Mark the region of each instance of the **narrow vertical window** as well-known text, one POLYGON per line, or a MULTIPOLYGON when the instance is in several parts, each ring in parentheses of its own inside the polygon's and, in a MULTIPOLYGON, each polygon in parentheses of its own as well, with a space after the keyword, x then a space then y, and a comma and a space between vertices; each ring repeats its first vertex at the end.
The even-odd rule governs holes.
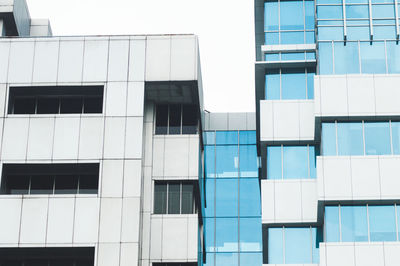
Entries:
POLYGON ((182 120, 181 113, 181 105, 170 105, 169 108, 169 134, 181 134, 181 118, 182 120))
POLYGON ((182 186, 182 194, 181 209, 181 213, 184 214, 192 214, 193 212, 193 202, 194 204, 193 197, 193 184, 189 183, 183 183, 182 186))
POLYGON ((180 183, 170 182, 168 185, 168 214, 179 214, 180 212, 180 196, 181 190, 180 192, 181 187, 180 183))
POLYGON ((155 184, 154 199, 154 213, 157 214, 165 214, 167 209, 167 183, 157 183, 155 184))
POLYGON ((155 134, 167 134, 168 132, 168 105, 160 104, 158 104, 156 110, 156 125, 155 134))
POLYGON ((182 134, 196 134, 197 132, 197 125, 198 121, 197 116, 197 110, 196 106, 192 105, 183 105, 182 122, 182 134))

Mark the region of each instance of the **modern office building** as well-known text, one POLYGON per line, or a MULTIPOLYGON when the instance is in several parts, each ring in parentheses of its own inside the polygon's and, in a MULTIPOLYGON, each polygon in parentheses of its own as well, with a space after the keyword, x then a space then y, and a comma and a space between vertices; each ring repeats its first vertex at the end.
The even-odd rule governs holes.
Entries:
POLYGON ((400 265, 400 209, 398 205, 400 198, 400 89, 399 0, 255 0, 256 53, 255 73, 256 83, 257 129, 258 151, 262 161, 261 182, 263 239, 263 263, 271 265, 284 264, 334 266, 391 266, 400 265))

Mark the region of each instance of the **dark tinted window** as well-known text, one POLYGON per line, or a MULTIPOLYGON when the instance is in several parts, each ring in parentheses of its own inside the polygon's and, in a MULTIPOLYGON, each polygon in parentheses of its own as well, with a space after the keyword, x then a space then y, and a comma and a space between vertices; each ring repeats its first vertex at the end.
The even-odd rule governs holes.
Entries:
POLYGON ((154 214, 191 214, 195 213, 195 209, 194 188, 193 182, 187 181, 156 181, 154 191, 154 214))
POLYGON ((169 108, 169 134, 180 134, 181 132, 181 105, 170 105, 169 108))
POLYGON ((58 114, 91 113, 102 113, 103 105, 103 86, 57 86, 53 87, 47 86, 40 86, 38 87, 10 87, 9 100, 9 114, 58 114))
POLYGON ((197 123, 198 125, 197 116, 197 107, 193 105, 183 105, 183 110, 182 115, 183 113, 182 122, 182 133, 185 134, 196 134, 197 132, 197 123))
POLYGON ((97 194, 98 190, 99 168, 99 164, 93 163, 91 164, 3 164, 3 169, 1 186, 0 190, 1 194, 86 194, 97 194))
POLYGON ((196 134, 198 130, 198 111, 199 107, 197 105, 165 104, 160 104, 156 106, 156 127, 155 134, 196 134))
POLYGON ((161 105, 157 105, 156 110, 156 134, 167 134, 168 132, 168 105, 164 105, 160 104, 161 105))

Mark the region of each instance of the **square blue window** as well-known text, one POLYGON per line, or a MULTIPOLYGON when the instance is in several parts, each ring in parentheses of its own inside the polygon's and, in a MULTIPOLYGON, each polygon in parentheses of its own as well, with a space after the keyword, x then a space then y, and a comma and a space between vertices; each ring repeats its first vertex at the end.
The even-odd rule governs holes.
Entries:
POLYGON ((391 154, 390 126, 388 122, 364 122, 365 138, 365 149, 366 155, 387 155, 391 154))
POLYGON ((372 5, 372 15, 373 19, 394 18, 395 18, 395 10, 394 5, 372 5))
MULTIPOLYGON (((348 26, 347 29, 347 40, 356 40, 354 41, 361 40, 369 40, 370 38, 370 30, 369 26, 348 26)), ((356 43, 354 44, 357 44, 357 58, 358 56, 358 44, 356 43)), ((356 61, 352 61, 352 63, 355 62, 356 62, 356 61)), ((357 61, 357 65, 358 65, 358 61, 357 61)), ((351 61, 349 60, 348 60, 349 62, 351 61)), ((336 58, 336 53, 335 56, 336 58)))
POLYGON ((320 19, 343 19, 343 11, 342 6, 338 6, 320 5, 322 6, 317 6, 317 18, 320 19))
POLYGON ((247 253, 241 252, 240 255, 240 266, 247 266, 262 265, 263 257, 261 252, 255 253, 247 253))
POLYGON ((338 123, 337 126, 338 151, 338 155, 364 155, 362 122, 352 122, 350 123, 338 123))
MULTIPOLYGON (((376 40, 380 40, 395 39, 396 37, 396 29, 394 25, 392 26, 375 26, 374 24, 374 39, 376 40)), ((391 57, 393 55, 389 54, 388 54, 389 56, 387 57, 391 57)))
POLYGON ((265 54, 265 61, 280 61, 280 54, 278 53, 269 53, 265 54))
POLYGON ((241 217, 261 217, 260 209, 261 211, 260 202, 260 195, 259 178, 247 178, 245 179, 240 179, 239 182, 240 187, 239 194, 239 208, 241 217))
POLYGON ((215 201, 216 217, 227 217, 238 216, 238 205, 239 199, 238 195, 239 191, 238 183, 238 179, 216 179, 216 190, 215 192, 216 196, 215 201))
POLYGON ((305 43, 305 39, 304 41, 305 36, 305 32, 303 31, 287 31, 283 32, 280 32, 280 44, 301 44, 305 43))
POLYGON ((216 265, 221 266, 239 266, 238 253, 217 253, 215 254, 216 260, 216 265))
POLYGON ((369 206, 368 209, 369 214, 370 234, 370 241, 396 241, 397 237, 396 234, 396 224, 395 209, 393 205, 387 206, 369 206))
POLYGON ((283 69, 282 72, 282 99, 307 99, 306 94, 306 78, 305 69, 283 69))
POLYGON ((285 61, 295 60, 299 61, 301 60, 305 60, 305 53, 303 52, 299 53, 282 53, 281 56, 282 60, 285 61))
POLYGON ((328 27, 324 26, 326 27, 318 27, 318 39, 319 41, 326 40, 334 40, 343 41, 344 39, 344 30, 342 26, 328 27))
POLYGON ((369 9, 368 5, 346 5, 346 15, 347 19, 368 19, 369 17, 369 9))
MULTIPOLYGON (((216 239, 216 252, 238 252, 238 240, 239 242, 238 236, 239 232, 238 231, 238 218, 216 218, 216 227, 215 231, 216 239)), ((218 262, 217 265, 221 265, 218 262)))
POLYGON ((304 30, 304 11, 303 1, 280 1, 280 30, 304 30))
POLYGON ((384 42, 373 42, 372 45, 368 42, 360 42, 361 64, 361 73, 378 74, 382 74, 386 73, 386 59, 384 42))
POLYGON ((257 144, 257 140, 256 131, 240 131, 239 134, 239 144, 257 144))
POLYGON ((239 221, 240 227, 240 252, 258 252, 262 251, 262 229, 261 218, 240 218, 240 223, 239 221))
POLYGON ((238 151, 238 145, 233 145, 229 146, 216 146, 216 177, 219 178, 223 178, 238 177, 238 168, 239 164, 238 151))
POLYGON ((311 247, 311 235, 310 228, 285 228, 285 264, 292 264, 296 263, 300 264, 305 263, 303 264, 311 263, 312 259, 311 254, 312 254, 311 247))
POLYGON ((283 146, 283 179, 304 179, 309 177, 309 171, 308 150, 308 146, 283 146))
POLYGON ((368 227, 367 214, 367 210, 366 206, 341 206, 341 224, 342 238, 342 242, 359 242, 368 241, 368 227))
POLYGON ((343 42, 334 42, 335 65, 335 74, 356 74, 360 73, 359 60, 359 51, 358 42, 346 42, 346 44, 343 42))
POLYGON ((238 131, 217 131, 216 134, 216 144, 219 145, 225 145, 234 144, 238 144, 238 131))
POLYGON ((269 32, 265 33, 265 44, 268 45, 275 45, 279 44, 279 33, 277 32, 269 32))

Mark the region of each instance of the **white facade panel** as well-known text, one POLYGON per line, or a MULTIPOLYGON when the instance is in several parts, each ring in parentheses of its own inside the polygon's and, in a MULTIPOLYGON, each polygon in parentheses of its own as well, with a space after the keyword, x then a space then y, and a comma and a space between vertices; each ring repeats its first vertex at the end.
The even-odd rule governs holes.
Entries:
POLYGON ((126 118, 110 117, 105 118, 104 151, 104 159, 116 159, 124 157, 125 135, 125 126, 126 118))
POLYGON ((372 157, 367 156, 366 158, 351 158, 351 168, 352 172, 351 179, 352 177, 353 199, 363 199, 380 198, 380 189, 379 166, 378 157, 372 157))
POLYGON ((79 134, 80 128, 80 117, 60 117, 55 119, 54 141, 53 154, 53 159, 74 159, 78 157, 79 134))
POLYGON ((380 157, 379 160, 380 179, 381 191, 381 195, 382 199, 391 199, 399 197, 400 195, 398 188, 400 187, 400 179, 398 175, 400 172, 400 157, 396 156, 391 157, 380 157))
POLYGON ((116 265, 120 265, 120 244, 118 243, 101 243, 98 245, 97 262, 97 266, 105 266, 116 265))
POLYGON ((134 243, 132 242, 138 243, 139 239, 139 234, 140 226, 139 228, 140 212, 140 198, 123 198, 122 220, 121 237, 121 242, 128 243, 134 243))
POLYGON ((319 76, 315 78, 318 79, 319 77, 320 87, 319 85, 320 92, 315 94, 321 97, 319 98, 315 98, 315 102, 320 101, 321 113, 315 115, 334 116, 339 115, 344 116, 348 114, 348 100, 346 82, 346 76, 334 76, 330 75, 328 76, 319 76))
POLYGON ((81 198, 77 197, 76 200, 75 207, 74 228, 74 232, 73 241, 75 244, 84 243, 94 243, 98 241, 99 216, 100 206, 100 199, 92 197, 86 198, 81 198))
POLYGON ((101 187, 102 185, 101 192, 102 197, 122 197, 122 191, 124 183, 123 181, 124 173, 124 160, 103 160, 102 164, 101 187))
POLYGON ((125 82, 108 82, 106 92, 107 92, 106 99, 106 115, 109 116, 126 116, 127 98, 127 83, 125 82))
POLYGON ((4 122, 4 128, 2 150, 2 160, 22 160, 26 159, 27 144, 28 136, 29 122, 29 118, 7 118, 4 122))
POLYGON ((122 243, 120 247, 120 266, 137 266, 138 264, 138 258, 139 248, 137 243, 122 243))
POLYGON ((384 245, 385 266, 395 266, 400 265, 400 243, 392 242, 385 242, 384 245))
POLYGON ((131 39, 130 43, 129 64, 129 81, 143 81, 145 80, 146 52, 146 42, 143 38, 143 40, 131 39))
POLYGON ((354 243, 320 243, 320 250, 325 249, 325 251, 321 253, 320 262, 325 261, 327 266, 355 266, 355 256, 354 243))
POLYGON ((129 52, 129 40, 117 39, 111 38, 109 44, 108 77, 108 81, 126 81, 128 78, 128 74, 129 52))
POLYGON ((162 241, 163 241, 162 237, 163 221, 161 217, 157 217, 153 216, 151 217, 150 236, 151 234, 150 244, 150 259, 153 260, 160 260, 162 257, 162 241))
POLYGON ((165 147, 164 154, 165 152, 164 163, 164 177, 187 177, 189 172, 189 137, 187 136, 176 137, 170 136, 165 136, 165 147))
POLYGON ((142 173, 141 160, 125 160, 124 163, 124 174, 123 195, 125 197, 140 197, 141 193, 141 187, 142 173))
POLYGON ((398 86, 400 82, 400 75, 375 75, 374 78, 375 96, 376 106, 376 110, 377 114, 382 115, 391 115, 396 114, 397 116, 400 112, 400 107, 397 100, 400 96, 400 90, 398 86))
POLYGON ((104 117, 82 117, 81 120, 79 140, 79 152, 78 159, 94 159, 102 157, 103 149, 103 139, 104 117))
POLYGON ((138 159, 142 158, 142 152, 143 148, 142 144, 143 140, 143 118, 141 117, 128 117, 126 120, 125 152, 124 155, 125 158, 134 159, 138 159))
POLYGON ((197 57, 196 46, 197 48, 196 38, 193 36, 172 36, 171 39, 171 61, 170 80, 195 80, 197 72, 197 57))
POLYGON ((349 114, 360 115, 367 114, 371 114, 375 113, 375 96, 374 87, 373 76, 349 75, 351 76, 347 76, 348 103, 348 110, 349 114))
POLYGON ((56 82, 57 80, 58 61, 59 51, 59 41, 37 41, 35 44, 35 51, 33 71, 33 78, 32 82, 44 82, 42 83, 56 82))
POLYGON ((144 82, 130 82, 128 83, 127 94, 127 101, 126 99, 127 104, 127 108, 126 112, 127 112, 126 116, 143 116, 144 110, 144 104, 145 86, 144 82))
POLYGON ((47 223, 48 209, 48 198, 46 197, 44 198, 36 198, 24 199, 22 205, 21 223, 20 236, 20 243, 25 244, 44 244, 46 240, 47 223))
POLYGON ((72 243, 73 239, 73 235, 75 204, 75 198, 71 197, 69 198, 50 198, 49 200, 48 223, 47 228, 46 243, 72 243))
POLYGON ((84 43, 83 39, 79 40, 61 40, 60 43, 59 61, 58 66, 58 77, 57 82, 81 82, 82 80, 83 61, 84 47, 84 43))
POLYGON ((0 244, 14 244, 19 242, 19 235, 21 222, 21 218, 22 198, 16 198, 12 199, 0 198, 0 213, 2 214, 2 218, 0 220, 0 227, 5 230, 0 230, 0 244))
POLYGON ((100 39, 85 39, 84 55, 83 76, 83 82, 103 81, 107 81, 108 61, 108 54, 109 42, 108 38, 100 39))
POLYGON ((174 260, 178 261, 187 259, 188 243, 188 220, 185 216, 181 217, 178 216, 174 217, 170 217, 168 216, 164 216, 162 224, 162 259, 167 260, 174 260))
POLYGON ((27 159, 35 160, 40 159, 47 159, 52 158, 53 144, 54 129, 55 119, 53 118, 30 118, 29 131, 28 144, 27 155, 27 159))
POLYGON ((35 41, 12 41, 11 43, 9 64, 8 77, 8 83, 29 83, 32 81, 33 65, 34 53, 35 41))
POLYGON ((280 181, 282 182, 277 181, 275 184, 275 219, 278 221, 301 221, 301 208, 302 210, 301 201, 301 183, 297 181, 280 181))
POLYGON ((10 49, 11 43, 8 41, 3 41, 3 39, 0 43, 0 83, 7 83, 8 81, 8 69, 9 63, 10 49))
POLYGON ((161 36, 151 37, 147 37, 146 56, 146 81, 162 81, 170 80, 171 74, 171 37, 167 36, 161 36))
POLYGON ((118 198, 102 198, 100 208, 100 214, 99 237, 99 242, 110 243, 119 243, 121 238, 121 229, 122 207, 122 199, 118 198))

